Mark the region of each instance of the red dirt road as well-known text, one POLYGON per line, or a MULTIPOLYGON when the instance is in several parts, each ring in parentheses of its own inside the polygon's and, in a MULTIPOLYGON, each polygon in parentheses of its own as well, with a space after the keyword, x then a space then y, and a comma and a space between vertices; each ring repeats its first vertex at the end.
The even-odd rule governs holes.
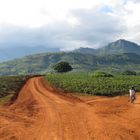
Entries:
POLYGON ((135 104, 129 104, 127 96, 121 97, 108 98, 98 97, 83 97, 80 99, 70 96, 65 96, 61 94, 56 93, 44 84, 42 78, 31 78, 27 83, 22 89, 15 103, 9 107, 5 106, 0 108, 0 140, 140 140, 140 97, 138 97, 135 104))

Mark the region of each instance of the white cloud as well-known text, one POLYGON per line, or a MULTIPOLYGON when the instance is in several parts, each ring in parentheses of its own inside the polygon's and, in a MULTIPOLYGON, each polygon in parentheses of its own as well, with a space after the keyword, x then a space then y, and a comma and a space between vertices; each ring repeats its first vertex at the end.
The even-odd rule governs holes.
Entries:
POLYGON ((98 5, 100 3, 90 0, 82 0, 84 1, 78 0, 35 0, 0 0, 0 23, 3 24, 10 24, 19 26, 34 27, 38 27, 48 23, 51 22, 58 20, 66 20, 67 17, 66 17, 70 10, 78 8, 90 8, 98 5))
POLYGON ((67 16, 71 13, 72 10, 77 9, 87 9, 96 8, 105 5, 111 6, 113 7, 119 4, 124 0, 101 0, 97 1, 91 0, 0 0, 0 24, 10 24, 19 26, 30 27, 39 27, 45 24, 47 24, 51 22, 66 20, 67 20, 67 16))
POLYGON ((134 42, 140 43, 140 37, 139 39, 140 31, 140 13, 139 15, 140 11, 140 1, 136 0, 128 0, 125 6, 124 5, 125 13, 123 16, 124 22, 125 20, 125 25, 127 30, 126 31, 122 36, 123 36, 127 39, 131 40, 132 41, 136 41, 134 42))
POLYGON ((40 26, 46 22, 47 22, 47 20, 40 12, 41 3, 39 1, 35 0, 4 0, 0 0, 0 23, 3 24, 10 24, 19 26, 23 26, 28 27, 28 26, 32 27, 36 26, 40 26))
POLYGON ((140 43, 139 39, 140 29, 140 8, 140 4, 138 0, 97 0, 99 1, 91 0, 0 0, 0 44, 14 44, 30 46, 41 45, 53 47, 58 47, 66 50, 83 46, 88 47, 94 47, 101 46, 106 43, 122 37, 140 43))
POLYGON ((65 21, 60 21, 56 23, 48 24, 47 26, 43 26, 39 28, 24 28, 24 29, 20 27, 6 26, 7 27, 1 29, 1 33, 0 36, 2 36, 3 37, 0 43, 4 42, 9 46, 8 44, 15 44, 20 46, 20 44, 27 46, 39 46, 58 47, 62 49, 63 50, 69 50, 80 47, 94 47, 92 48, 98 47, 115 39, 123 32, 124 32, 124 28, 121 24, 120 22, 120 18, 118 17, 113 16, 107 13, 100 13, 99 15, 98 11, 94 8, 90 9, 81 9, 73 10, 71 13, 69 20, 65 21), (9 30, 5 30, 8 29, 9 27, 9 30))

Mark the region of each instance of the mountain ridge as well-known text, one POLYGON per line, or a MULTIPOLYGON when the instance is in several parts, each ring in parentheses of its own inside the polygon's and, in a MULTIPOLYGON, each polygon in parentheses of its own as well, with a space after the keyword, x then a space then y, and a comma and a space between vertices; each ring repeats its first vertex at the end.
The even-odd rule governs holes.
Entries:
POLYGON ((102 70, 110 69, 111 70, 118 70, 118 71, 126 69, 136 70, 140 70, 140 55, 135 54, 133 53, 129 53, 112 55, 96 56, 98 55, 84 54, 68 52, 62 52, 60 53, 45 53, 27 56, 23 58, 17 59, 11 61, 5 62, 0 64, 0 75, 13 75, 32 74, 43 74, 47 72, 53 72, 52 66, 57 63, 62 61, 66 61, 70 63, 75 71, 89 71, 101 69, 102 70))
POLYGON ((112 42, 107 45, 97 49, 88 48, 84 48, 82 47, 73 51, 73 52, 86 53, 100 55, 116 54, 129 53, 135 53, 140 55, 140 46, 137 44, 133 42, 125 40, 126 39, 120 39, 114 42, 112 42))
POLYGON ((7 61, 14 59, 23 57, 29 55, 40 53, 43 53, 44 51, 47 52, 59 52, 61 51, 57 48, 48 48, 44 46, 37 46, 33 47, 23 46, 19 47, 17 46, 13 46, 15 47, 0 48, 0 62, 7 61))
POLYGON ((47 72, 53 72, 53 70, 52 66, 57 63, 62 61, 66 61, 70 63, 73 67, 73 71, 86 71, 99 70, 104 70, 119 71, 119 72, 123 70, 133 70, 140 71, 140 46, 132 42, 127 41, 123 40, 118 40, 118 41, 111 43, 103 48, 97 49, 97 50, 89 48, 80 48, 80 50, 78 50, 70 52, 64 52, 46 53, 42 53, 31 55, 26 56, 24 57, 1 63, 0 64, 0 75, 12 75, 33 74, 43 74, 47 72), (115 50, 112 51, 112 46, 113 48, 115 43, 115 50), (123 51, 121 51, 117 48, 123 48, 123 51), (126 44, 128 44, 131 46, 126 46, 126 44), (137 48, 136 52, 135 48, 137 48))

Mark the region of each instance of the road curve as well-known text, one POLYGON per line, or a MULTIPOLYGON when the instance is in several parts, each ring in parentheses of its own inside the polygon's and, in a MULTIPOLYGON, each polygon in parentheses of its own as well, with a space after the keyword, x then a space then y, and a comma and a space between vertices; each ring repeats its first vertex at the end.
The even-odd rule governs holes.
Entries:
POLYGON ((0 140, 123 140, 140 140, 140 100, 138 96, 137 102, 133 105, 129 103, 127 97, 105 98, 100 97, 99 99, 91 100, 80 100, 77 98, 62 95, 57 93, 52 90, 44 83, 43 78, 37 77, 29 80, 24 86, 19 94, 18 98, 14 104, 8 107, 0 107, 0 140))

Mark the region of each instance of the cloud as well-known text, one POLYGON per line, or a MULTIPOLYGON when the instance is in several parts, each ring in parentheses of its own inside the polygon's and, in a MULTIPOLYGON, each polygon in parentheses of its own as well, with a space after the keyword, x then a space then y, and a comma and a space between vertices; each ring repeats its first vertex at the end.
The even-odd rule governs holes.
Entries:
POLYGON ((81 24, 79 25, 81 26, 76 27, 75 33, 73 33, 75 38, 79 39, 80 40, 84 40, 88 42, 86 43, 92 44, 96 44, 103 45, 103 44, 112 40, 114 40, 123 33, 125 29, 122 23, 123 22, 120 17, 114 16, 108 13, 109 10, 106 12, 100 12, 97 10, 91 9, 89 10, 78 10, 74 12, 75 15, 81 24), (99 41, 100 39, 100 43, 99 41))
POLYGON ((125 30, 125 28, 121 22, 120 21, 124 22, 118 17, 115 17, 107 13, 100 13, 97 11, 93 9, 86 10, 80 9, 78 10, 74 10, 72 13, 73 16, 77 19, 79 24, 77 24, 77 26, 72 27, 67 25, 67 24, 62 23, 56 25, 52 28, 55 29, 59 32, 55 32, 55 39, 56 43, 58 40, 59 44, 62 44, 62 47, 67 49, 71 49, 83 46, 84 47, 92 47, 94 48, 102 46, 107 43, 118 38, 125 30), (59 31, 57 30, 58 28, 59 30, 59 31), (63 45, 64 43, 64 47, 63 45))
POLYGON ((31 28, 36 27, 40 27, 49 23, 53 22, 57 20, 65 20, 66 17, 70 10, 80 8, 89 8, 97 6, 101 2, 96 2, 92 0, 58 0, 60 1, 56 0, 21 0, 0 0, 0 24, 9 24, 18 26, 31 27, 31 28))
POLYGON ((131 41, 133 41, 139 44, 140 44, 139 36, 140 34, 140 14, 139 16, 140 10, 140 1, 136 0, 128 0, 124 7, 124 11, 123 18, 125 22, 126 31, 122 34, 122 38, 123 37, 131 41))
POLYGON ((140 3, 140 1, 138 0, 131 0, 136 3, 140 3))
POLYGON ((33 46, 42 45, 48 47, 58 47, 62 49, 63 50, 69 50, 83 46, 84 47, 93 47, 93 48, 101 46, 106 43, 111 41, 118 37, 124 30, 125 29, 120 22, 120 18, 115 16, 110 15, 108 12, 98 12, 102 9, 99 8, 95 9, 91 8, 93 9, 82 9, 74 10, 68 15, 68 19, 75 19, 72 23, 68 20, 59 22, 58 21, 51 24, 46 25, 48 26, 43 26, 39 28, 27 28, 29 29, 19 27, 17 28, 16 26, 6 27, 1 31, 3 38, 2 40, 4 45, 4 42, 9 42, 9 44, 18 44, 20 47, 20 44, 28 46, 33 46))
POLYGON ((27 46, 31 47, 38 46, 44 46, 47 48, 51 47, 54 48, 56 47, 62 50, 69 50, 80 47, 90 47, 95 48, 100 47, 104 45, 109 42, 115 41, 115 40, 120 38, 124 38, 139 42, 140 26, 139 27, 140 19, 139 13, 140 13, 138 0, 105 0, 101 1, 85 0, 58 0, 60 1, 52 0, 53 1, 45 0, 13 0, 11 3, 11 0, 5 0, 2 4, 0 0, 0 47, 8 47, 17 46, 22 47, 27 46))

